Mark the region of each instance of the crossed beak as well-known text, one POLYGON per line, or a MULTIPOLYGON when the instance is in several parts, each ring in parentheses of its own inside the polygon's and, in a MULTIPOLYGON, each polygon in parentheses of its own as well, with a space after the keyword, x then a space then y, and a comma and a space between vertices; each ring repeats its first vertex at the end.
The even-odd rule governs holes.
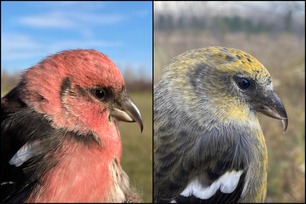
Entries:
POLYGON ((274 91, 269 91, 267 95, 260 99, 259 105, 256 109, 260 112, 270 117, 281 120, 283 124, 284 128, 284 130, 285 132, 288 126, 288 119, 286 111, 284 106, 280 99, 274 91))
POLYGON ((143 129, 143 123, 141 115, 137 107, 136 106, 129 97, 125 96, 124 95, 123 99, 117 102, 116 107, 115 107, 111 110, 110 115, 120 121, 127 122, 137 122, 139 125, 142 133, 143 129))

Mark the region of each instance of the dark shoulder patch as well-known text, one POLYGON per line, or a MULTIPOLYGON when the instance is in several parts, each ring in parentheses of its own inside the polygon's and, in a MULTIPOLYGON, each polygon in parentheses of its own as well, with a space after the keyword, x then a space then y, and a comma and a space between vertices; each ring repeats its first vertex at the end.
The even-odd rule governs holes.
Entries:
POLYGON ((1 130, 1 183, 9 181, 14 183, 11 185, 1 185, 1 202, 11 202, 16 203, 24 202, 33 190, 37 188, 39 178, 54 165, 55 165, 56 161, 51 154, 60 144, 62 136, 60 132, 58 132, 51 126, 49 121, 41 114, 27 107, 25 107, 10 113, 2 115, 1 130), (27 142, 32 142, 34 141, 42 141, 38 154, 21 165, 22 166, 17 167, 13 165, 9 165, 9 162, 13 155, 27 142))
MULTIPOLYGON (((57 129, 51 126, 49 121, 44 115, 37 112, 30 108, 26 107, 14 112, 6 113, 3 114, 3 106, 1 112, 2 119, 1 126, 1 183, 9 182, 13 182, 13 184, 5 185, 1 185, 1 193, 0 202, 16 203, 24 203, 30 194, 37 192, 42 186, 39 182, 41 177, 58 163, 62 155, 54 155, 54 152, 61 147, 64 138, 70 136, 77 141, 86 144, 84 145, 99 144, 102 142, 92 132, 85 135, 81 135, 74 132, 69 132, 64 129, 57 129), (39 141, 40 145, 37 154, 20 166, 17 167, 9 164, 10 160, 17 151, 27 142, 34 142, 39 141)), ((67 80, 64 86, 69 87, 69 83, 67 80)))
POLYGON ((26 107, 26 104, 21 100, 19 92, 18 86, 17 86, 1 99, 1 118, 3 118, 3 113, 7 113, 17 111, 21 109, 26 107))

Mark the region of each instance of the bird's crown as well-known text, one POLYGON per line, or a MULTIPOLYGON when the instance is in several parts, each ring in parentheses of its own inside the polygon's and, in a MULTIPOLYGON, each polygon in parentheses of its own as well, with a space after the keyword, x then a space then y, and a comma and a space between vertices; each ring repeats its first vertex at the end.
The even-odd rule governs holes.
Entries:
POLYGON ((246 74, 252 78, 256 79, 257 78, 269 78, 270 75, 267 69, 255 58, 249 54, 242 51, 234 48, 229 48, 216 46, 214 47, 210 47, 191 50, 179 55, 172 60, 176 65, 183 64, 187 64, 190 66, 173 66, 176 67, 181 67, 192 68, 196 66, 194 65, 205 63, 210 65, 221 72, 225 72, 229 74, 231 73, 235 74, 236 73, 246 74))

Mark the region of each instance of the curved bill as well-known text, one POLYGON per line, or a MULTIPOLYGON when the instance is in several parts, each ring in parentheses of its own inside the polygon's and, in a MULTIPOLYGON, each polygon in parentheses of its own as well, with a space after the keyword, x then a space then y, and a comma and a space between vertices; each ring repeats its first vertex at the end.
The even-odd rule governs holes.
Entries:
POLYGON ((280 99, 274 91, 270 91, 268 95, 261 100, 260 106, 258 106, 257 110, 262 113, 270 117, 277 119, 282 120, 283 127, 285 132, 288 126, 288 119, 286 111, 284 106, 280 99))
POLYGON ((110 114, 110 116, 115 117, 117 120, 125 122, 137 122, 139 125, 142 133, 143 129, 143 123, 141 115, 138 109, 134 103, 127 97, 126 98, 118 103, 118 107, 113 109, 110 114))

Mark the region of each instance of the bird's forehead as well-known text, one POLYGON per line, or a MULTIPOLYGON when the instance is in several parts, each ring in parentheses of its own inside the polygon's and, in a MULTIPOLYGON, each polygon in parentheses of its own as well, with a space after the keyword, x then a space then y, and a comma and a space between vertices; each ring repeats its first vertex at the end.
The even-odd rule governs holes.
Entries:
MULTIPOLYGON (((63 69, 66 75, 71 76, 74 82, 86 87, 99 86, 111 86, 115 88, 121 89, 124 84, 123 78, 119 70, 115 64, 105 55, 97 51, 93 50, 73 50, 60 53, 56 56, 55 55, 53 60, 52 56, 50 60, 60 64, 53 67, 59 69, 63 69)), ((57 70, 58 72, 62 72, 61 70, 57 70)))
POLYGON ((270 75, 266 68, 255 58, 249 54, 237 49, 220 47, 215 47, 211 48, 208 48, 209 52, 210 53, 206 55, 209 61, 216 65, 215 67, 222 71, 230 73, 245 73, 249 75, 250 77, 255 78, 265 78, 270 76, 270 75))

